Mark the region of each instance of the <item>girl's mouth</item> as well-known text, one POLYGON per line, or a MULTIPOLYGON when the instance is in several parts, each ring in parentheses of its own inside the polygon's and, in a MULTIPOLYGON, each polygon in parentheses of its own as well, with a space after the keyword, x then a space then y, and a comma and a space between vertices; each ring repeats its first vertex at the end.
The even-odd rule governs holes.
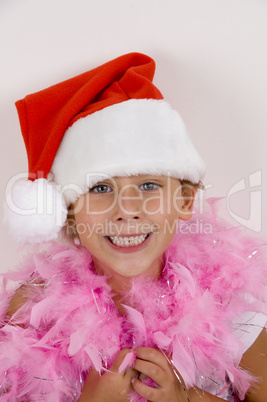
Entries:
POLYGON ((125 236, 108 236, 108 240, 115 246, 123 248, 135 247, 140 245, 144 243, 147 238, 149 237, 149 233, 145 234, 144 234, 132 236, 133 235, 125 236))

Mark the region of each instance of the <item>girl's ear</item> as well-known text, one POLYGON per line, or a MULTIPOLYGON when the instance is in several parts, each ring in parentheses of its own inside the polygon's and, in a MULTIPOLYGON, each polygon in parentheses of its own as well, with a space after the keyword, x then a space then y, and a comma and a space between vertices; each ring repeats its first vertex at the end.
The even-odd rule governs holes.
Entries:
POLYGON ((183 220, 188 220, 192 217, 195 198, 198 189, 196 186, 188 184, 182 184, 182 188, 183 204, 180 209, 179 218, 183 220))

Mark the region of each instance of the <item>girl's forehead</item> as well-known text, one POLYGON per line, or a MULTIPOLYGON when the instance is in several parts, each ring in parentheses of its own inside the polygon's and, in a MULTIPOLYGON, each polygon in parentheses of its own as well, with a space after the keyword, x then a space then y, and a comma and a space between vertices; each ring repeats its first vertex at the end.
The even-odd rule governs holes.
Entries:
POLYGON ((124 176, 119 176, 109 177, 102 180, 99 180, 99 183, 103 182, 111 182, 109 183, 116 182, 116 183, 123 182, 133 182, 137 182, 141 180, 148 180, 150 181, 155 180, 165 181, 170 180, 174 180, 179 181, 179 179, 170 176, 162 175, 142 174, 138 175, 124 176))

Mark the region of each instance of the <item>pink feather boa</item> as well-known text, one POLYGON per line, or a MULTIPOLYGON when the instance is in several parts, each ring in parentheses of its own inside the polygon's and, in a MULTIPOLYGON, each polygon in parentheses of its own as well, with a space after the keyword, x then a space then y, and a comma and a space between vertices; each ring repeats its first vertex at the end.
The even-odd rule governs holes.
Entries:
MULTIPOLYGON (((87 373, 93 367, 101 373, 110 367, 119 350, 124 347, 149 346, 160 348, 172 357, 174 364, 188 387, 197 386, 221 396, 225 395, 226 390, 234 390, 242 400, 252 380, 251 375, 237 368, 245 348, 234 334, 233 320, 246 311, 266 312, 266 288, 267 280, 266 257, 266 246, 262 241, 242 234, 240 229, 218 224, 213 218, 204 222, 211 225, 212 230, 202 234, 178 233, 165 255, 166 262, 161 278, 156 280, 140 277, 133 280, 131 290, 125 295, 126 315, 122 316, 118 313, 112 299, 112 295, 106 276, 98 276, 94 271, 90 254, 82 247, 68 246, 52 243, 47 251, 32 255, 18 272, 7 274, 5 277, 28 285, 23 288, 28 301, 7 321, 5 314, 8 301, 12 295, 5 287, 0 301, 2 325, 0 332, 0 392, 3 401, 72 401, 78 399, 87 373), (247 299, 248 294, 253 296, 253 302, 247 299)), ((131 401, 144 401, 137 394, 132 393, 131 401)), ((133 354, 124 362, 125 367, 135 359, 133 354)), ((190 223, 191 227, 200 217, 196 216, 190 223)))

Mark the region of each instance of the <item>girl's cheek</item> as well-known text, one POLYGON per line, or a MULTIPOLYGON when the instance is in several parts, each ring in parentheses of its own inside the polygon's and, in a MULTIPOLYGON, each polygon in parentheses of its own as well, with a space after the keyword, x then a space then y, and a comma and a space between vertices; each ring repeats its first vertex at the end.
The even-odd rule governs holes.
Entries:
POLYGON ((164 214, 165 212, 164 198, 162 194, 158 194, 154 195, 151 195, 144 199, 142 204, 141 209, 144 214, 154 216, 152 215, 164 214))
POLYGON ((94 214, 95 215, 99 215, 99 218, 102 219, 104 215, 110 213, 112 210, 116 205, 116 201, 113 196, 107 196, 103 197, 93 197, 89 200, 87 208, 87 211, 90 215, 90 212, 94 214))

